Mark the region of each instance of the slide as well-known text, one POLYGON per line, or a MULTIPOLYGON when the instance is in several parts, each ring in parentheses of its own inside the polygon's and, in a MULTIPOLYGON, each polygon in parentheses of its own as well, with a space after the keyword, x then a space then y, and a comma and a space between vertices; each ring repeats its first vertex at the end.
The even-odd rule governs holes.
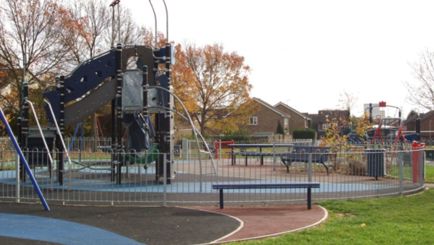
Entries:
MULTIPOLYGON (((136 62, 138 68, 142 68, 144 64, 148 66, 148 70, 152 71, 154 54, 151 48, 144 46, 126 46, 121 51, 113 49, 81 64, 68 76, 64 78, 65 94, 64 98, 65 106, 65 125, 69 125, 78 123, 110 101, 115 97, 116 91, 116 65, 118 52, 121 52, 122 70, 126 71, 129 64, 136 62)), ((61 98, 59 89, 53 88, 44 93, 44 97, 50 102, 57 119, 60 119, 60 102, 61 98)), ((153 82, 153 74, 149 71, 148 80, 153 82)), ((50 113, 47 114, 52 122, 50 113)))

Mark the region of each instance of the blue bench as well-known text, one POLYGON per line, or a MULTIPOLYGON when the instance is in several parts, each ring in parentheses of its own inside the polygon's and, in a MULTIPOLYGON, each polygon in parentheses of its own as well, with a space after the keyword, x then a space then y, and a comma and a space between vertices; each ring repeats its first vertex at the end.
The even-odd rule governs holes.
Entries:
POLYGON ((234 155, 239 155, 245 157, 245 166, 249 165, 248 164, 248 157, 260 157, 260 165, 264 165, 264 156, 273 156, 273 153, 271 152, 266 152, 248 151, 242 151, 238 152, 235 152, 234 155))
POLYGON ((255 184, 213 184, 211 189, 219 190, 219 203, 220 209, 224 209, 224 199, 223 190, 248 189, 294 189, 296 188, 307 189, 307 209, 311 209, 312 204, 311 189, 314 188, 320 188, 320 182, 297 182, 295 183, 287 183, 275 184, 271 183, 255 184))
POLYGON ((270 152, 263 152, 262 150, 266 148, 289 148, 293 146, 293 144, 285 143, 280 143, 274 144, 231 144, 227 145, 231 148, 231 164, 234 165, 236 164, 236 156, 239 155, 245 157, 245 164, 247 167, 248 157, 260 157, 261 165, 265 164, 264 163, 264 156, 270 156, 274 155, 270 152), (260 151, 245 151, 248 149, 252 149, 250 148, 255 148, 260 151), (237 152, 236 149, 237 149, 241 150, 237 152))
POLYGON ((311 163, 319 163, 323 165, 326 170, 328 176, 329 170, 326 164, 329 155, 330 149, 329 147, 307 146, 294 146, 293 151, 289 153, 283 154, 281 155, 281 159, 282 163, 286 166, 288 174, 289 172, 289 168, 293 162, 300 162, 309 163, 309 157, 311 154, 311 163))

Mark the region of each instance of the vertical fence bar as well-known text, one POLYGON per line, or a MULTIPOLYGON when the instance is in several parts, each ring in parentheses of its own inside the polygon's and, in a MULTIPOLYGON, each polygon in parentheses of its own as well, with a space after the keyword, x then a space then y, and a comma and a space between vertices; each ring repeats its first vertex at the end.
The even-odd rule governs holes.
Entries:
POLYGON ((424 184, 424 176, 425 162, 426 158, 425 153, 426 155, 425 148, 424 146, 423 149, 422 147, 419 154, 420 158, 419 163, 420 164, 418 169, 419 171, 419 182, 420 186, 423 186, 424 184))
POLYGON ((19 156, 17 153, 16 158, 16 167, 15 171, 16 175, 16 202, 19 203, 20 203, 20 163, 19 156))
POLYGON ((312 182, 312 154, 314 153, 310 152, 308 155, 308 170, 307 168, 308 176, 308 182, 312 182))
POLYGON ((401 158, 403 157, 398 157, 398 161, 399 175, 399 194, 403 195, 402 194, 404 189, 404 164, 403 161, 405 160, 401 158))
POLYGON ((167 207, 167 170, 167 153, 163 153, 163 206, 167 207))

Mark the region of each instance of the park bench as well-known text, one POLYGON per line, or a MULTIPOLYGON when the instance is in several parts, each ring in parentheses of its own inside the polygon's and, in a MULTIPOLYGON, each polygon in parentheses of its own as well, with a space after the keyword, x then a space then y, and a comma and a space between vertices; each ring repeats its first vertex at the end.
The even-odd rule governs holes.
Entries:
POLYGON ((245 166, 249 165, 248 164, 248 158, 251 157, 260 157, 260 165, 264 165, 264 156, 273 156, 273 153, 271 152, 266 152, 248 151, 239 151, 241 152, 236 152, 233 154, 238 155, 245 157, 245 166))
POLYGON ((281 155, 281 159, 282 163, 286 166, 288 174, 289 172, 289 168, 293 162, 301 162, 308 163, 311 155, 311 163, 319 163, 323 165, 326 170, 328 176, 329 170, 327 164, 330 148, 329 147, 309 146, 294 146, 293 151, 289 153, 283 154, 281 155))
POLYGON ((283 143, 279 143, 275 144, 230 144, 229 146, 231 149, 231 159, 232 165, 236 165, 236 156, 241 156, 245 158, 245 165, 247 166, 249 157, 259 157, 260 159, 260 164, 264 166, 264 157, 274 156, 278 156, 278 153, 275 153, 267 151, 263 152, 263 149, 267 149, 266 148, 270 149, 279 148, 288 148, 288 149, 293 146, 293 144, 283 143), (248 150, 246 149, 256 148, 256 150, 248 150), (240 151, 236 151, 235 149, 240 149, 240 151))
POLYGON ((320 182, 295 182, 293 183, 279 183, 281 184, 273 183, 251 184, 213 184, 211 189, 219 190, 219 203, 220 209, 224 209, 224 199, 223 190, 247 189, 307 189, 307 209, 311 209, 312 204, 311 189, 314 188, 320 188, 320 182))

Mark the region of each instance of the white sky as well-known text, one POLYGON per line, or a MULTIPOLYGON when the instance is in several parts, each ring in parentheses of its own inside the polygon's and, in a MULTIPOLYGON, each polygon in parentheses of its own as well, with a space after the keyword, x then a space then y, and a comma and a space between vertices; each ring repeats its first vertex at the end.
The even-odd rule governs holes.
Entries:
MULTIPOLYGON (((402 108, 404 117, 415 107, 408 102, 408 92, 403 82, 414 80, 411 65, 418 60, 422 52, 427 49, 434 50, 434 1, 410 0, 403 1, 395 0, 339 0, 207 0, 166 0, 169 11, 169 39, 181 44, 192 43, 199 45, 221 43, 227 52, 235 51, 246 59, 245 63, 251 67, 250 82, 253 86, 252 96, 260 98, 273 105, 280 101, 284 102, 302 112, 316 113, 323 109, 341 109, 340 97, 345 92, 353 95, 357 102, 352 109, 352 114, 361 115, 364 103, 377 103, 383 99, 389 104, 402 108)), ((121 0, 121 3, 132 10, 134 18, 138 23, 154 29, 153 15, 148 0, 121 0)), ((165 14, 162 0, 152 0, 158 16, 158 31, 165 33, 165 14)), ((397 110, 390 110, 389 116, 397 116, 397 110)))

